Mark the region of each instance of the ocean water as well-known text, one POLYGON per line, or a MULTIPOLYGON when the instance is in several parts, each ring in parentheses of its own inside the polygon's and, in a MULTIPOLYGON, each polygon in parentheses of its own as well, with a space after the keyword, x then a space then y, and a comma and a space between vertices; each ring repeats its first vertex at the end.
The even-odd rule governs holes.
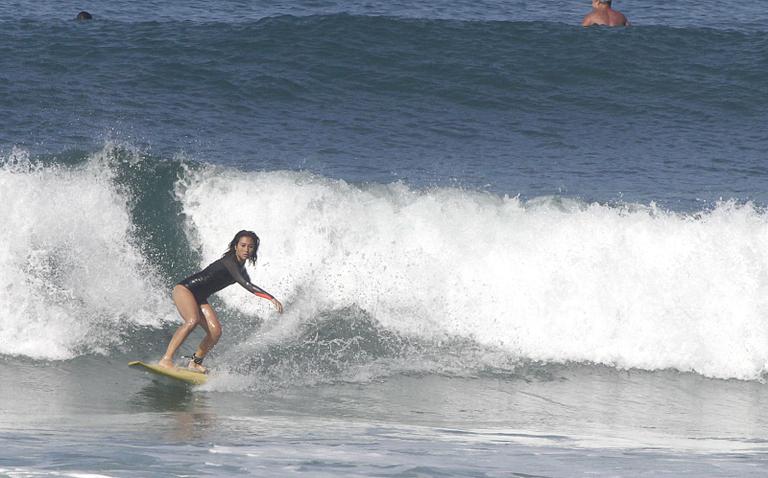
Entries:
MULTIPOLYGON (((768 155, 768 10, 755 3, 615 1, 634 24, 629 29, 580 28, 590 2, 454 1, 374 4, 360 1, 244 2, 0 2, 0 477, 348 476, 572 477, 577 476, 765 476, 768 471, 768 155), (155 379, 127 367, 128 360, 158 360, 179 320, 169 295, 174 283, 218 258, 235 232, 245 227, 261 235, 259 261, 249 275, 285 303, 284 315, 234 285, 212 298, 225 334, 205 362, 214 370, 204 387, 187 387, 155 379), (72 20, 84 8, 95 16, 89 23, 72 20)), ((196 330, 181 351, 191 353, 202 335, 196 330)))

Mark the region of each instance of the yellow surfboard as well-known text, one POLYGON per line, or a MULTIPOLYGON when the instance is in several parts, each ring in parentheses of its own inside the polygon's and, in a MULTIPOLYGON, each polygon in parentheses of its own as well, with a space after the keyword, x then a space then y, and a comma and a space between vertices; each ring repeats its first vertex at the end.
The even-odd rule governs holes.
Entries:
POLYGON ((209 377, 204 373, 176 367, 171 369, 159 366, 155 364, 149 364, 139 361, 131 361, 128 365, 135 368, 142 369, 151 373, 175 379, 189 384, 198 385, 204 384, 209 377))

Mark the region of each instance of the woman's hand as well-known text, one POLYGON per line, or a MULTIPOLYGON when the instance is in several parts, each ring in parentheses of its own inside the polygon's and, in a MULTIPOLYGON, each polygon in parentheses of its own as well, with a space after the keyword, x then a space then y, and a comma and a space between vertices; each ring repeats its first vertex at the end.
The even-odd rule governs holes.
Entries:
POLYGON ((272 303, 275 307, 278 312, 278 313, 282 314, 283 312, 283 305, 275 298, 274 297, 271 301, 272 303))

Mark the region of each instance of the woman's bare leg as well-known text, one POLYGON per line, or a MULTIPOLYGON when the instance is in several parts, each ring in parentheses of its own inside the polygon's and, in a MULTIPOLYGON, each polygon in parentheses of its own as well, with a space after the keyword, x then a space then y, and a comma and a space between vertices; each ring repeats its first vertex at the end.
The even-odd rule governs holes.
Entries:
MULTIPOLYGON (((200 326, 205 330, 206 334, 195 352, 195 356, 202 359, 213 347, 218 341, 222 333, 222 327, 213 308, 208 304, 203 304, 200 308, 204 319, 200 321, 200 326)), ((205 372, 206 368, 191 361, 188 367, 205 372)))
POLYGON ((174 334, 169 344, 166 352, 157 365, 169 368, 174 367, 173 358, 177 350, 182 344, 198 324, 202 322, 203 315, 199 306, 193 294, 185 287, 177 284, 173 290, 172 297, 179 313, 184 321, 184 324, 180 326, 174 334))

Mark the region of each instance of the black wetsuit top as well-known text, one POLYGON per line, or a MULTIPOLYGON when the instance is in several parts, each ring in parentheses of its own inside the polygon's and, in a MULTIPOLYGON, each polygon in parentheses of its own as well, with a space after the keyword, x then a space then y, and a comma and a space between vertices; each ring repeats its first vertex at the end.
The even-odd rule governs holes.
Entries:
POLYGON ((184 279, 178 283, 191 291, 197 301, 200 305, 207 303, 207 300, 210 295, 236 282, 250 292, 260 297, 272 300, 273 296, 257 286, 251 283, 247 272, 244 266, 239 264, 233 255, 227 255, 212 263, 203 270, 192 275, 184 279))

